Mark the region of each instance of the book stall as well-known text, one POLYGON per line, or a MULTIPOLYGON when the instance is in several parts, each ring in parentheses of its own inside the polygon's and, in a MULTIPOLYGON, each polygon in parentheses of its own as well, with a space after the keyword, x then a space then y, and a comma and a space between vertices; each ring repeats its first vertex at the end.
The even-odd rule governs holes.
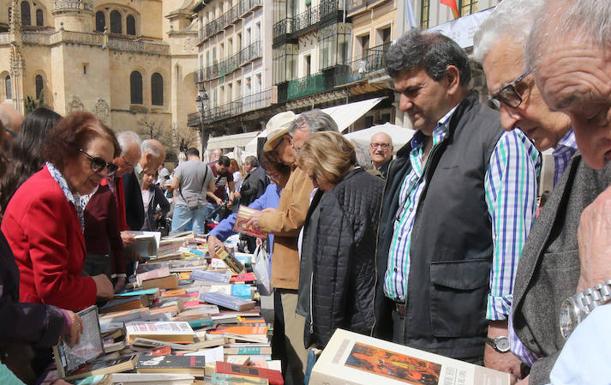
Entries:
POLYGON ((100 307, 93 306, 79 312, 83 325, 83 333, 78 344, 71 347, 62 342, 53 349, 59 377, 73 384, 135 384, 181 385, 202 384, 262 384, 283 385, 280 362, 271 359, 271 320, 262 316, 255 275, 252 271, 253 255, 240 253, 221 253, 221 258, 210 258, 205 239, 195 237, 189 232, 160 240, 158 233, 136 233, 135 251, 146 256, 146 262, 137 266, 136 280, 129 283, 125 290, 100 307))

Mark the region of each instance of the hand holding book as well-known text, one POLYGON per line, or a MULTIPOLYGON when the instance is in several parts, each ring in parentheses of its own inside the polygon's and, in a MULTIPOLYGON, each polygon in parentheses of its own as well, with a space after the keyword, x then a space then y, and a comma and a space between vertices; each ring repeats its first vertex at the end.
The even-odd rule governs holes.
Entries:
POLYGON ((234 231, 251 236, 259 238, 266 238, 267 234, 260 229, 258 225, 258 219, 262 212, 245 206, 240 206, 239 210, 237 214, 236 221, 234 227, 234 231))

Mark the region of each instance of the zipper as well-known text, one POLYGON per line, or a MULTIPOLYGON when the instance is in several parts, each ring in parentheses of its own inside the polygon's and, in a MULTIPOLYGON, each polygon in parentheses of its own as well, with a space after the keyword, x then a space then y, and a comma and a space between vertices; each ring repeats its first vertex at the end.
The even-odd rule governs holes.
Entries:
POLYGON ((313 290, 313 272, 311 272, 310 282, 309 295, 309 303, 310 309, 309 313, 310 317, 310 325, 309 329, 311 336, 314 332, 313 323, 313 302, 312 298, 313 290))

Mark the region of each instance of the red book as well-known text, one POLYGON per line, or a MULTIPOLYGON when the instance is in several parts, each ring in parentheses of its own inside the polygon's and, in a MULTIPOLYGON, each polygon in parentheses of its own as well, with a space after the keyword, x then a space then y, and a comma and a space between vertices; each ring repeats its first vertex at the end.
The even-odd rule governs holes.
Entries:
POLYGON ((284 381, 281 372, 269 369, 233 364, 226 362, 216 361, 216 373, 247 376, 263 378, 267 379, 270 385, 284 385, 284 381))
POLYGON ((256 275, 252 272, 248 273, 244 273, 235 275, 233 275, 230 280, 231 283, 240 282, 252 282, 256 281, 256 275))

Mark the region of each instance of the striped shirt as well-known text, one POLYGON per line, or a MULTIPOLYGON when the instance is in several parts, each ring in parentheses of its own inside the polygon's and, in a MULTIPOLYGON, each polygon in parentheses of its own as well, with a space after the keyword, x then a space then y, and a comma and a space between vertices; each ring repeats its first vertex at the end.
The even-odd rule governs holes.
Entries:
MULTIPOLYGON (((537 150, 521 131, 514 130, 503 134, 494 148, 485 176, 484 185, 486 202, 492 225, 492 235, 494 244, 493 263, 490 275, 490 292, 488 297, 487 320, 505 320, 510 312, 514 280, 518 261, 535 212, 536 199, 537 176, 540 166, 540 156, 537 150)), ((403 204, 396 213, 384 285, 385 295, 393 300, 401 302, 406 300, 408 288, 408 277, 410 269, 410 250, 411 234, 416 216, 416 208, 426 184, 424 173, 426 165, 423 161, 424 149, 424 136, 419 131, 412 140, 412 149, 410 153, 411 170, 406 176, 401 186, 399 199, 403 204)), ((431 152, 447 137, 449 121, 454 109, 439 121, 433 132, 432 138, 433 142, 431 152)))
POLYGON ((554 149, 552 155, 554 159, 554 168, 553 185, 555 186, 564 172, 570 161, 577 150, 577 146, 574 132, 571 128, 560 140, 554 149))
MULTIPOLYGON (((577 150, 577 146, 573 130, 571 129, 562 137, 554 149, 552 155, 554 159, 554 174, 553 183, 555 187, 564 172, 573 156, 577 150)), ((508 328, 511 350, 521 361, 531 367, 539 357, 528 349, 521 341, 515 333, 512 322, 512 318, 510 316, 508 328)))

